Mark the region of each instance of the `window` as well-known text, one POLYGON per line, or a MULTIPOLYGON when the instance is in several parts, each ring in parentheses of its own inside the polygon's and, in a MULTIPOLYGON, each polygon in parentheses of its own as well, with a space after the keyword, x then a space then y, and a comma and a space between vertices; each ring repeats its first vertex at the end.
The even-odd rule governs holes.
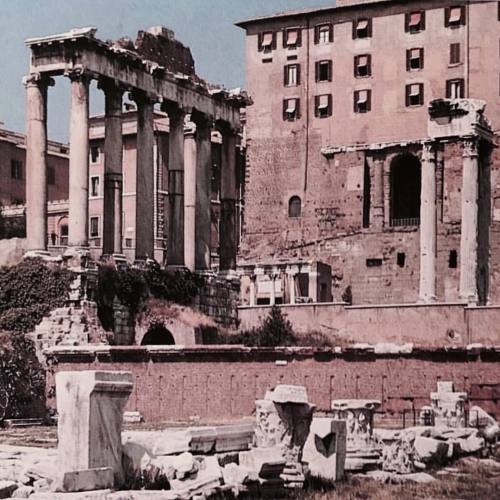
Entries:
POLYGON ((451 80, 446 80, 446 98, 453 99, 459 99, 464 98, 464 79, 455 79, 451 80))
POLYGON ((52 166, 48 166, 47 169, 47 184, 50 185, 55 185, 55 168, 52 166))
POLYGON ((372 19, 362 19, 360 20, 353 21, 353 39, 368 38, 372 36, 372 19))
POLYGON ((357 78, 367 77, 371 76, 371 55, 365 54, 367 55, 361 55, 355 56, 354 61, 354 76, 357 78))
POLYGON ((62 246, 66 246, 68 243, 68 225, 66 224, 60 226, 60 245, 62 246))
POLYGON ((94 217, 90 217, 90 229, 89 227, 90 233, 90 237, 92 238, 99 237, 99 217, 95 216, 94 217))
POLYGON ((400 253, 397 253, 397 263, 398 267, 404 268, 405 266, 405 264, 406 256, 404 252, 400 253))
POLYGON ((11 177, 12 179, 21 180, 23 179, 23 165, 22 161, 16 160, 11 160, 11 177))
POLYGON ((420 32, 425 30, 425 11, 414 11, 416 12, 407 13, 405 16, 405 31, 412 34, 420 32))
POLYGON ((456 28, 466 24, 465 13, 465 6, 454 6, 445 8, 445 27, 456 28))
POLYGON ((90 196, 93 197, 98 197, 99 195, 99 188, 100 180, 99 176, 92 176, 90 180, 90 196))
POLYGON ((391 162, 390 167, 390 223, 391 227, 411 226, 418 226, 420 221, 421 178, 421 164, 419 160, 415 155, 407 153, 397 155, 391 162))
POLYGON ((95 164, 100 162, 100 147, 98 146, 92 146, 90 147, 91 163, 95 164))
POLYGON ((284 65, 284 86, 296 86, 300 84, 300 64, 292 64, 290 65, 284 65))
POLYGON ((268 52, 276 49, 276 34, 270 31, 268 32, 263 32, 258 35, 258 50, 261 51, 268 52))
POLYGON ((354 92, 354 113, 365 113, 371 111, 371 90, 359 90, 354 92))
POLYGON ((289 48, 293 49, 301 46, 301 29, 297 28, 290 28, 283 31, 283 48, 289 48))
POLYGON ((455 250, 451 250, 449 254, 448 267, 451 269, 456 269, 458 266, 458 260, 457 251, 455 250))
POLYGON ((288 213, 289 217, 291 217, 296 218, 301 216, 301 201, 300 197, 296 196, 292 196, 289 201, 288 213))
POLYGON ((325 60, 316 62, 315 68, 316 82, 321 82, 332 81, 332 60, 325 60))
POLYGON ((283 119, 286 121, 294 121, 300 117, 300 100, 297 98, 290 98, 283 101, 283 119))
POLYGON ((126 238, 125 240, 125 244, 126 248, 132 248, 133 242, 132 238, 126 238))
POLYGON ((315 27, 315 44, 327 44, 333 42, 333 28, 332 24, 322 24, 324 25, 319 25, 315 27))
POLYGON ((423 105, 424 101, 424 84, 419 83, 412 84, 406 85, 406 105, 407 107, 423 105))
POLYGON ((413 48, 407 50, 407 71, 421 70, 424 66, 424 48, 413 48))
POLYGON ((450 64, 459 64, 461 61, 461 56, 460 43, 453 43, 451 44, 450 45, 450 64))
POLYGON ((366 259, 366 266, 369 267, 378 267, 382 266, 383 262, 381 258, 373 258, 369 259, 366 259))
POLYGON ((332 115, 332 98, 331 94, 325 94, 323 95, 315 96, 315 116, 320 118, 324 118, 328 117, 332 115))

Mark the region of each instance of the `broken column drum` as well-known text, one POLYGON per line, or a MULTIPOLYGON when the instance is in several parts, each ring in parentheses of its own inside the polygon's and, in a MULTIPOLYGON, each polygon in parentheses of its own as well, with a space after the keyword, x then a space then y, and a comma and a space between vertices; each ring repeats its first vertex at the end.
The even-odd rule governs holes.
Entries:
POLYGON ((443 382, 441 381, 437 383, 437 392, 432 392, 430 396, 431 398, 431 405, 433 412, 435 426, 460 427, 466 427, 466 414, 465 407, 467 400, 467 392, 455 392, 453 382, 443 382))
POLYGON ((201 270, 210 269, 211 191, 211 126, 216 122, 231 134, 223 136, 224 156, 231 178, 224 189, 224 213, 220 240, 229 242, 224 246, 223 267, 233 268, 235 263, 234 224, 233 158, 234 136, 240 128, 240 108, 249 103, 245 93, 232 93, 210 86, 196 76, 190 51, 179 42, 172 43, 172 33, 165 30, 151 29, 126 50, 117 43, 101 41, 95 37, 96 28, 83 28, 56 35, 27 39, 26 44, 31 49, 30 72, 26 78, 27 110, 27 230, 28 250, 43 252, 47 251, 47 88, 53 76, 65 75, 72 79, 71 90, 72 100, 70 137, 69 242, 72 247, 86 247, 88 243, 88 87, 90 78, 97 80, 105 95, 105 116, 103 230, 103 255, 122 254, 123 236, 123 155, 122 96, 124 91, 130 91, 138 106, 136 224, 136 258, 141 259, 154 256, 154 155, 153 104, 161 101, 170 120, 169 183, 169 239, 179 239, 168 243, 167 264, 184 265, 201 270), (197 118, 196 148, 187 147, 189 154, 184 158, 183 118, 188 113, 197 118), (187 218, 183 212, 187 191, 194 188, 184 182, 183 174, 195 169, 194 201, 189 199, 191 212, 187 218), (163 49, 150 54, 144 46, 145 39, 163 49), (173 45, 185 55, 179 59, 170 57, 173 45), (232 233, 225 238, 224 231, 232 233))

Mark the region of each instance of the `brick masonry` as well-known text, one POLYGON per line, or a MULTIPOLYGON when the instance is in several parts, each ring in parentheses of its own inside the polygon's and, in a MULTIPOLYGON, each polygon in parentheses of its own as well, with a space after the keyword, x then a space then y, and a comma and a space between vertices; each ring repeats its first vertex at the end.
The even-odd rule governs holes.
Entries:
MULTIPOLYGON (((316 350, 308 348, 257 349, 219 346, 178 350, 165 348, 115 347, 104 349, 81 348, 55 352, 56 363, 46 379, 48 390, 54 385, 54 372, 73 370, 131 370, 134 376, 134 389, 126 409, 140 411, 147 422, 185 420, 193 416, 209 419, 234 419, 253 415, 255 399, 262 397, 266 390, 279 383, 305 385, 311 401, 321 409, 329 409, 332 399, 347 398, 373 398, 382 400, 382 411, 389 412, 417 409, 429 403, 430 392, 435 390, 438 380, 453 380, 456 390, 465 390, 471 394, 471 404, 477 404, 500 417, 500 351, 493 349, 472 350, 460 349, 413 350, 411 354, 376 354, 371 350, 349 349, 337 353, 332 350, 316 350)), ((56 402, 49 398, 49 406, 56 402)))

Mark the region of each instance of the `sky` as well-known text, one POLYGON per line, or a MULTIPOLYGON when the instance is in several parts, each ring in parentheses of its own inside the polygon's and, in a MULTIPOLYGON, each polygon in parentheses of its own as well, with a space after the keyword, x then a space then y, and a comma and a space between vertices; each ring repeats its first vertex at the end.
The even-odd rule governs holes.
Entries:
MULTIPOLYGON (((25 131, 25 92, 21 78, 27 73, 29 64, 29 51, 23 43, 26 38, 65 32, 72 28, 92 26, 98 29, 96 36, 101 39, 116 39, 127 35, 134 40, 138 30, 157 25, 164 25, 175 31, 176 38, 191 48, 198 75, 213 83, 222 84, 228 88, 245 87, 244 30, 234 26, 234 22, 251 17, 269 14, 286 10, 334 5, 335 0, 4 0, 0 0, 0 121, 5 123, 6 128, 21 132, 25 131)), ((48 123, 49 139, 68 141, 69 105, 69 81, 63 77, 57 77, 55 87, 49 88, 48 123)), ((103 97, 93 81, 91 91, 91 113, 103 112, 103 97)))

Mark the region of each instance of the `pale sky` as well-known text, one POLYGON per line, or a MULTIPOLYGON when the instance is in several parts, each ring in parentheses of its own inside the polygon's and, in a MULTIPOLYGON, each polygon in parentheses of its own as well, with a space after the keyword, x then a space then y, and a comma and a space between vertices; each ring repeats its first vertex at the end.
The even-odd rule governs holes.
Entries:
MULTIPOLYGON (((0 120, 10 129, 24 133, 25 93, 21 78, 28 72, 29 52, 23 43, 26 38, 64 32, 75 27, 93 26, 98 28, 97 37, 103 39, 116 39, 122 36, 128 36, 134 40, 138 30, 157 25, 164 25, 174 30, 177 38, 192 50, 198 74, 209 81, 222 84, 229 88, 244 86, 244 30, 234 26, 234 22, 251 17, 292 9, 334 5, 335 0, 72 0, 0 0, 0 120)), ((57 77, 55 86, 49 90, 49 138, 66 141, 68 137, 69 97, 69 86, 66 77, 57 77)), ((96 91, 94 82, 91 97, 91 113, 102 112, 103 100, 101 92, 96 91)))

